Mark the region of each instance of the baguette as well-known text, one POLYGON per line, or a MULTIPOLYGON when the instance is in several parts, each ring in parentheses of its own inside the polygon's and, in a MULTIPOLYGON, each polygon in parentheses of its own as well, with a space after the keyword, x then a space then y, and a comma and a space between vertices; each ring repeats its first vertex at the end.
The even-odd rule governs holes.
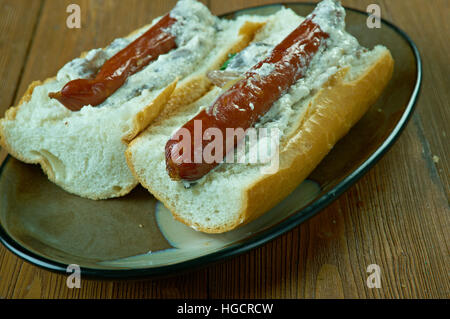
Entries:
MULTIPOLYGON (((126 156, 129 167, 140 183, 169 209, 177 220, 199 231, 210 233, 222 233, 248 223, 272 208, 296 188, 314 169, 333 147, 365 113, 380 95, 392 76, 394 62, 388 49, 378 45, 370 51, 360 46, 355 38, 344 31, 345 10, 336 1, 326 0, 318 5, 314 19, 330 36, 326 48, 314 57, 304 77, 296 82, 271 108, 254 127, 277 128, 281 133, 279 140, 279 164, 276 170, 268 174, 261 171, 270 163, 240 164, 223 162, 192 185, 187 185, 182 181, 171 179, 166 169, 165 146, 170 136, 186 123, 217 100, 226 89, 216 87, 196 102, 178 108, 176 112, 161 115, 127 147, 126 156)), ((299 18, 283 16, 284 9, 271 24, 283 24, 283 28, 289 32, 297 27, 299 18)), ((271 34, 281 41, 284 37, 271 30, 271 34)), ((264 37, 264 29, 254 40, 264 37)))
POLYGON ((221 20, 211 14, 203 4, 193 0, 181 0, 171 12, 180 22, 171 31, 177 34, 178 47, 164 54, 137 73, 129 77, 123 85, 105 101, 96 107, 86 105, 78 112, 72 112, 57 100, 48 98, 49 93, 61 90, 64 84, 75 79, 92 76, 105 61, 124 48, 161 19, 155 19, 151 24, 133 32, 125 38, 117 39, 104 49, 95 49, 68 63, 58 72, 57 76, 46 80, 33 82, 29 87, 17 106, 11 107, 0 121, 0 143, 11 155, 26 163, 40 164, 50 180, 71 193, 91 199, 102 199, 123 196, 132 190, 138 183, 128 168, 124 154, 128 143, 151 123, 154 118, 164 109, 176 109, 180 104, 193 102, 207 92, 211 86, 206 74, 208 70, 217 68, 226 60, 229 53, 239 51, 249 43, 259 28, 264 25, 264 18, 255 17, 252 21, 247 21, 245 16, 232 21, 221 20))

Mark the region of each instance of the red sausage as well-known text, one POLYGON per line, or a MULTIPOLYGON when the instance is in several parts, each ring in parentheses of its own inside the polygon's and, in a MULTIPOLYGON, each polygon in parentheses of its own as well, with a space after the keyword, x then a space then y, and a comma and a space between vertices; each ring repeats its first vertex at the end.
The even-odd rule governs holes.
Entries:
POLYGON ((122 86, 128 77, 139 71, 160 55, 166 53, 176 47, 175 37, 164 30, 178 21, 168 14, 136 40, 105 62, 94 79, 79 79, 71 81, 64 86, 61 92, 53 93, 49 93, 49 97, 56 99, 69 109, 76 112, 86 105, 96 106, 103 102, 117 90, 122 86))
MULTIPOLYGON (((209 128, 217 128, 221 130, 223 138, 223 144, 224 156, 236 146, 239 140, 226 143, 226 128, 241 128, 245 130, 253 126, 288 89, 297 81, 303 77, 314 55, 318 50, 322 42, 330 36, 323 32, 317 24, 312 21, 310 17, 275 47, 270 55, 247 72, 244 77, 219 97, 209 108, 204 110, 184 125, 182 129, 187 129, 194 137, 194 121, 201 121, 202 126, 201 135, 209 128), (272 71, 267 74, 263 73, 263 68, 268 66, 264 64, 270 64, 272 71)), ((190 158, 183 154, 183 143, 177 138, 179 131, 167 143, 165 147, 166 167, 170 177, 174 180, 194 181, 202 177, 220 163, 207 163, 203 160, 198 163, 193 162, 195 152, 201 153, 211 141, 202 139, 200 144, 191 143, 190 154, 190 158)))

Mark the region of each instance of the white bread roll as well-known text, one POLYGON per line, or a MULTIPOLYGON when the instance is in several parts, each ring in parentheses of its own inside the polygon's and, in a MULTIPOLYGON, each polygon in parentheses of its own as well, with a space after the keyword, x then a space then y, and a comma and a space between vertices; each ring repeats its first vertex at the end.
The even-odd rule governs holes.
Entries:
MULTIPOLYGON (((170 136, 203 109, 209 106, 224 91, 216 87, 201 99, 170 114, 162 114, 139 136, 129 146, 126 152, 128 164, 139 182, 168 208, 176 219, 197 230, 209 233, 219 233, 231 230, 256 218, 277 204, 290 193, 310 174, 341 137, 343 137, 377 99, 390 79, 393 71, 393 60, 389 50, 382 46, 377 46, 371 51, 361 47, 355 38, 344 31, 344 10, 337 2, 326 0, 319 5, 320 13, 314 20, 330 35, 326 48, 314 57, 305 76, 292 86, 289 92, 281 97, 258 123, 257 127, 278 128, 281 132, 279 143, 279 167, 271 174, 264 174, 261 169, 272 164, 257 163, 251 164, 222 163, 190 187, 179 181, 172 180, 166 171, 165 146, 170 136), (331 21, 326 17, 337 10, 341 19, 331 21)), ((297 27, 300 19, 283 10, 256 36, 255 41, 259 41, 265 36, 264 31, 270 32, 271 38, 277 38, 275 44, 281 41, 285 35, 297 27), (284 34, 277 34, 277 29, 283 30, 284 34)))

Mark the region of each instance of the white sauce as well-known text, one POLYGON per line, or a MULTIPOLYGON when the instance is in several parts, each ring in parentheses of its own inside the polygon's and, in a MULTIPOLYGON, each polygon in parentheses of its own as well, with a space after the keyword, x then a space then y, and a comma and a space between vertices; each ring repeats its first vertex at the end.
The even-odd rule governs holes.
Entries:
POLYGON ((231 60, 228 65, 226 69, 228 71, 232 71, 240 73, 244 73, 254 66, 257 62, 262 60, 270 53, 274 46, 263 42, 255 42, 246 47, 245 49, 238 53, 231 60))
MULTIPOLYGON (((178 21, 166 31, 176 36, 177 48, 161 56, 140 71, 128 78, 124 85, 99 106, 108 105, 108 107, 119 106, 133 98, 152 90, 160 89, 168 85, 177 77, 182 78, 193 72, 196 68, 214 47, 217 30, 218 18, 212 15, 204 5, 194 0, 180 0, 170 14, 178 21)), ((103 49, 90 50, 84 58, 78 58, 66 64, 57 74, 57 80, 61 89, 68 81, 80 78, 85 78, 96 73, 101 66, 110 58, 123 49, 133 41, 147 31, 149 27, 141 29, 129 38, 120 38, 113 41, 110 45, 103 49)), ((153 26, 161 18, 157 18, 152 22, 153 26)))
POLYGON ((260 77, 265 77, 269 75, 273 72, 275 71, 275 65, 273 64, 268 63, 264 63, 257 69, 250 71, 255 74, 256 74, 260 77))

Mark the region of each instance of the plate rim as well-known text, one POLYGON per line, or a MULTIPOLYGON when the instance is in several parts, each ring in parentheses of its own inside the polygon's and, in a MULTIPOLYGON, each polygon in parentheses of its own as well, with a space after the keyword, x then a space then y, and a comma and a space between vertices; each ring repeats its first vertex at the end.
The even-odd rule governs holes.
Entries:
MULTIPOLYGON (((271 241, 277 237, 291 230, 318 213, 334 201, 355 183, 377 163, 396 142, 407 125, 415 109, 420 93, 422 81, 422 61, 420 53, 416 45, 405 31, 381 17, 382 22, 391 28, 406 40, 412 51, 416 61, 417 75, 415 85, 408 103, 401 117, 389 135, 384 140, 382 144, 362 163, 346 177, 307 206, 295 212, 284 220, 261 232, 211 253, 177 263, 154 267, 132 269, 128 268, 108 269, 84 267, 80 267, 80 276, 103 280, 134 279, 166 277, 197 270, 242 254, 271 241)), ((0 242, 11 252, 27 262, 49 271, 58 273, 69 274, 67 270, 69 264, 62 263, 37 254, 22 246, 8 234, 0 222, 0 242)), ((306 6, 317 5, 315 2, 282 2, 270 4, 248 7, 219 15, 222 17, 238 13, 242 11, 267 7, 284 5, 289 6, 293 5, 306 6)), ((367 12, 357 9, 344 6, 345 10, 369 16, 367 12)), ((2 174, 5 166, 11 157, 8 153, 0 167, 0 175, 2 174)))

